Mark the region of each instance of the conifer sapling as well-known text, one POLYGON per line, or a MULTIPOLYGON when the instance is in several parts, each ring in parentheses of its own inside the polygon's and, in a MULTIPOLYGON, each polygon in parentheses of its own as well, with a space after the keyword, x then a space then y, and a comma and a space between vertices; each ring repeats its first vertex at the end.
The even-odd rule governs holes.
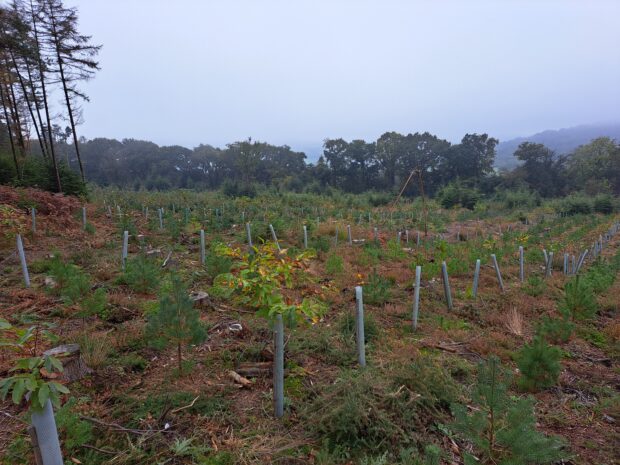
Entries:
POLYGON ((157 311, 150 316, 147 327, 147 335, 155 337, 165 344, 176 344, 177 350, 179 374, 182 374, 182 345, 198 344, 204 341, 207 336, 205 329, 199 318, 199 311, 194 308, 186 287, 178 275, 172 274, 170 280, 170 289, 161 298, 157 311))
POLYGON ((466 405, 454 405, 452 409, 455 419, 451 429, 472 444, 477 457, 465 452, 463 456, 465 465, 482 464, 506 465, 529 464, 542 464, 553 463, 564 456, 562 449, 563 443, 559 438, 546 436, 536 430, 536 421, 533 408, 535 402, 530 398, 514 398, 509 395, 507 388, 510 383, 509 374, 503 370, 497 357, 492 357, 487 361, 479 366, 478 380, 472 395, 474 407, 470 414, 466 405))

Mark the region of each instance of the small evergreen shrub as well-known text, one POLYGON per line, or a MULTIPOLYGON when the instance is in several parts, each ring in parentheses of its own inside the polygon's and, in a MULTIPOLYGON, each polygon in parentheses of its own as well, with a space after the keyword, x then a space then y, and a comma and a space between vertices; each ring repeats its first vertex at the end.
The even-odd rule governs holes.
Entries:
POLYGON ((141 372, 145 370, 148 364, 147 360, 143 357, 136 353, 129 353, 122 356, 118 359, 118 363, 129 371, 134 372, 141 372))
POLYGON ((318 237, 314 237, 309 240, 308 246, 313 249, 319 252, 327 253, 330 248, 330 240, 322 235, 318 237))
POLYGON ((560 201, 558 205, 557 210, 561 214, 570 216, 580 214, 591 214, 593 207, 591 198, 580 194, 573 194, 566 197, 560 201))
POLYGON ((200 320, 200 312, 194 308, 186 287, 178 275, 172 274, 170 280, 170 286, 160 299, 158 310, 149 315, 146 334, 161 345, 175 345, 177 350, 178 366, 179 374, 182 374, 182 346, 190 344, 200 344, 208 337, 204 326, 200 320))
POLYGON ((609 214, 613 213, 614 208, 613 203, 613 198, 609 195, 603 194, 596 196, 594 200, 593 207, 594 212, 604 214, 609 214))
MULTIPOLYGON (((12 182, 17 186, 28 187, 35 187, 52 192, 58 192, 55 171, 51 163, 39 157, 33 156, 25 158, 21 167, 22 171, 22 179, 14 178, 12 182)), ((63 194, 78 196, 85 196, 88 194, 86 186, 82 181, 79 174, 68 167, 66 163, 59 161, 58 165, 58 169, 63 194)))
POLYGON ((122 239, 124 231, 128 231, 130 237, 137 237, 137 229, 135 224, 130 216, 126 212, 122 212, 118 219, 117 226, 118 233, 122 239))
POLYGON ((228 256, 218 253, 218 249, 222 244, 218 242, 212 242, 206 254, 205 261, 205 266, 208 276, 212 278, 212 279, 221 274, 229 273, 233 264, 233 260, 228 256))
POLYGON ((459 206, 473 211, 480 198, 480 193, 475 189, 467 187, 458 181, 454 181, 442 188, 438 195, 439 200, 443 208, 451 208, 459 206))
MULTIPOLYGON (((601 293, 608 289, 613 284, 617 272, 620 271, 620 260, 617 258, 613 258, 611 262, 607 262, 600 259, 590 266, 585 274, 579 278, 588 286, 590 287, 593 293, 601 293)), ((620 258, 620 255, 615 256, 620 258)))
POLYGON ((94 439, 94 435, 92 425, 86 421, 82 420, 74 410, 77 403, 76 398, 72 398, 55 412, 55 418, 60 437, 65 453, 71 456, 78 457, 87 461, 87 450, 81 447, 82 445, 90 442, 94 439))
POLYGON ((12 180, 16 178, 15 168, 14 164, 9 157, 5 156, 0 156, 0 184, 9 184, 12 180))
POLYGON ((516 398, 509 395, 508 388, 510 381, 509 373, 502 369, 499 359, 493 356, 487 362, 480 365, 477 383, 472 394, 472 400, 475 407, 470 411, 466 405, 458 404, 453 406, 454 422, 449 426, 452 430, 472 444, 474 449, 473 453, 463 452, 464 465, 492 464, 499 465, 552 464, 566 456, 563 450, 563 441, 556 437, 547 437, 536 430, 536 419, 534 413, 534 400, 530 398, 516 398))
POLYGON ((532 343, 524 345, 516 355, 516 359, 521 375, 518 381, 519 387, 526 391, 537 391, 555 385, 561 369, 560 358, 561 360, 561 352, 559 348, 549 345, 543 337, 539 336, 535 336, 532 343))
POLYGON ((529 295, 535 297, 539 296, 543 294, 545 288, 545 284, 544 280, 540 277, 535 275, 532 275, 527 278, 527 282, 524 287, 524 291, 529 295))
POLYGON ((562 318, 553 318, 545 315, 537 327, 536 334, 545 339, 551 343, 563 343, 568 341, 573 333, 575 326, 570 320, 570 317, 565 311, 561 317, 562 318))
MULTIPOLYGON (((382 453, 385 457, 383 463, 397 463, 401 449, 423 449, 429 439, 426 433, 438 419, 448 418, 448 405, 456 399, 456 386, 448 373, 430 358, 421 357, 410 364, 388 366, 382 369, 369 367, 363 370, 344 370, 336 380, 323 388, 320 393, 302 412, 308 425, 317 438, 321 438, 333 461, 328 463, 339 463, 343 459, 360 458, 369 453, 375 456, 382 453)), ((352 463, 361 463, 357 460, 347 460, 352 463)))
POLYGON ((74 264, 64 262, 59 255, 55 255, 51 260, 49 264, 49 272, 56 284, 51 290, 52 293, 61 297, 66 304, 70 305, 77 302, 89 293, 91 287, 90 278, 86 273, 74 264))
POLYGON ((81 310, 79 315, 84 317, 88 316, 97 315, 101 317, 105 316, 105 312, 108 304, 107 293, 104 288, 98 288, 88 296, 83 298, 80 303, 81 310))
POLYGON ((152 260, 147 257, 143 254, 138 254, 136 257, 128 259, 126 263, 125 270, 121 276, 117 280, 117 284, 124 284, 128 286, 133 290, 137 292, 144 293, 154 292, 158 289, 161 277, 160 266, 152 260))
POLYGON ((564 290, 564 295, 559 308, 576 319, 589 319, 594 317, 598 311, 598 307, 595 296, 588 282, 578 276, 576 278, 566 283, 564 290))
POLYGON ((379 275, 375 268, 370 276, 369 275, 368 282, 363 287, 363 302, 372 305, 381 305, 385 303, 389 300, 391 294, 390 290, 393 285, 393 280, 388 279, 379 275))
POLYGON ((326 271, 328 274, 333 276, 342 273, 344 269, 344 262, 341 256, 334 254, 332 254, 327 257, 325 264, 326 271))

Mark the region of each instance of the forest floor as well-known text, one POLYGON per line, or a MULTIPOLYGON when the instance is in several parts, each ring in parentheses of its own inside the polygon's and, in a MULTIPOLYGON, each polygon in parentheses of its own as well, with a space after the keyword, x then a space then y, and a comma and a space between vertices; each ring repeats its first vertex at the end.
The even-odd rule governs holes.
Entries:
MULTIPOLYGON (((330 462, 321 433, 321 418, 313 409, 321 398, 328 404, 327 388, 356 369, 355 342, 347 325, 355 310, 354 286, 368 283, 373 272, 389 281, 386 297, 364 305, 373 323, 366 356, 372 373, 381 373, 425 359, 446 371, 461 389, 455 399, 466 403, 478 363, 494 353, 517 376, 513 353, 533 338, 536 326, 544 315, 557 316, 557 304, 568 278, 556 269, 550 278, 520 283, 517 249, 501 263, 506 290, 500 292, 492 265, 483 263, 478 299, 468 296, 473 268, 455 272, 450 278, 454 300, 453 311, 446 308, 441 277, 423 275, 419 326, 415 333, 410 326, 414 275, 411 264, 418 257, 415 245, 402 244, 404 251, 372 261, 361 245, 348 246, 345 241, 309 262, 306 279, 295 287, 298 295, 318 295, 328 303, 328 312, 315 324, 301 325, 286 333, 286 414, 281 420, 273 417, 271 378, 268 368, 243 388, 229 374, 243 366, 265 367, 272 361, 272 332, 267 321, 235 303, 212 298, 201 309, 201 319, 209 330, 206 342, 183 350, 184 375, 178 376, 176 349, 155 349, 144 335, 145 312, 158 302, 157 292, 141 293, 117 282, 120 271, 120 236, 118 223, 101 204, 87 204, 87 217, 95 232, 83 231, 80 200, 30 189, 21 190, 0 186, 0 317, 17 324, 49 324, 59 341, 40 341, 39 351, 60 343, 79 342, 93 374, 69 386, 75 421, 85 421, 94 432, 76 447, 67 442, 79 433, 65 423, 60 431, 67 460, 83 463, 325 464, 330 462), (48 290, 44 263, 58 253, 90 275, 93 288, 106 287, 109 303, 104 314, 82 316, 78 302, 69 306, 48 290), (15 231, 22 232, 33 285, 25 290, 14 244, 15 231), (335 253, 343 259, 342 269, 327 271, 326 260, 335 253), (37 210, 37 233, 33 235, 28 207, 35 203, 37 210)), ((595 319, 579 323, 569 341, 558 344, 564 356, 558 382, 552 387, 534 393, 538 426, 542 431, 565 438, 572 457, 563 464, 611 464, 620 461, 620 318, 620 280, 618 275, 612 285, 597 297, 599 310, 595 319)), ((191 291, 209 291, 212 279, 201 270, 196 232, 186 228, 174 242, 165 233, 150 230, 140 211, 130 212, 131 220, 144 239, 130 241, 129 256, 135 256, 145 242, 161 264, 172 251, 166 267, 180 269, 191 284, 191 291)), ((23 405, 18 406, 5 399, 0 418, 0 453, 8 463, 32 463, 23 405)), ((442 231, 447 242, 461 245, 456 233, 472 241, 480 233, 501 241, 501 230, 527 235, 529 227, 511 220, 454 221, 442 231)), ((442 464, 461 464, 464 444, 443 433, 437 425, 451 422, 446 408, 434 418, 425 419, 417 440, 435 444, 442 449, 442 464)), ((580 244, 590 245, 619 217, 608 216, 595 224, 580 237, 580 244)), ((227 242, 240 244, 242 224, 216 235, 227 242)), ((609 260, 620 251, 620 235, 616 235, 601 252, 609 260)), ((543 277, 542 259, 527 262, 526 275, 543 277)), ((353 235, 372 241, 372 230, 353 225, 353 235)), ((0 372, 6 377, 12 358, 5 351, 0 358, 0 372)), ((559 242, 582 225, 572 224, 552 237, 559 242)), ((333 235, 334 226, 327 223, 318 228, 318 234, 333 235)), ((291 232, 282 232, 282 244, 299 242, 291 232)), ((381 249, 388 250, 388 233, 380 232, 381 249)), ((208 241, 216 236, 207 230, 208 241)))

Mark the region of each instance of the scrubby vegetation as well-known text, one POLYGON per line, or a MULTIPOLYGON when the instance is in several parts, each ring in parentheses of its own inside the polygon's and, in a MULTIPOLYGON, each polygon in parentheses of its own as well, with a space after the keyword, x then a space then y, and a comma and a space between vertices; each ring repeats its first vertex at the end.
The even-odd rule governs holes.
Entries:
MULTIPOLYGON (((94 189, 86 215, 95 233, 83 229, 79 201, 65 209, 51 207, 71 201, 63 196, 37 200, 38 232, 32 233, 29 212, 15 207, 24 201, 18 190, 11 191, 4 219, 10 227, 2 250, 11 250, 18 231, 24 239, 32 286, 24 290, 16 256, 1 267, 3 338, 13 345, 20 334, 29 334, 13 355, 4 358, 4 368, 19 367, 5 378, 5 405, 14 417, 29 421, 24 393, 50 382, 49 393, 58 404, 57 417, 64 456, 90 464, 136 463, 272 463, 289 461, 330 464, 438 464, 456 462, 542 464, 570 458, 575 463, 603 463, 614 455, 608 418, 615 418, 617 402, 610 371, 618 359, 617 303, 620 235, 606 236, 619 217, 611 213, 559 213, 556 203, 522 191, 479 201, 473 211, 465 207, 443 208, 437 200, 403 200, 392 210, 377 195, 260 193, 253 199, 192 192, 154 193, 94 189), (84 362, 92 370, 81 381, 66 383, 49 377, 42 351, 63 343, 79 343, 84 362), (286 316, 284 418, 277 421, 272 414, 273 317, 278 313, 286 316), (358 368, 354 286, 364 288, 366 368, 358 368), (563 252, 575 257, 604 237, 604 246, 586 258, 578 276, 563 273, 563 252), (422 266, 418 327, 411 329, 414 267, 422 266), (447 310, 441 274, 446 261, 454 308, 447 310), (496 254, 506 290, 500 291, 489 255, 496 254), (477 297, 472 292, 475 259, 482 261, 477 297), (525 281, 519 281, 518 246, 525 249, 525 281), (121 256, 123 231, 129 231, 128 256, 123 270, 121 256), (551 277, 546 274, 543 249, 555 255, 551 277), (201 264, 200 229, 206 231, 205 264, 201 264), (607 439, 601 447, 590 448, 591 433, 607 439), (246 222, 250 224, 253 247, 248 246, 246 222), (273 242, 269 224, 275 228, 280 248, 273 242), (303 237, 304 224, 309 234, 307 249, 303 237), (61 213, 46 215, 41 207, 61 213)), ((27 436, 11 433, 2 444, 6 463, 16 463, 33 453, 27 436)))

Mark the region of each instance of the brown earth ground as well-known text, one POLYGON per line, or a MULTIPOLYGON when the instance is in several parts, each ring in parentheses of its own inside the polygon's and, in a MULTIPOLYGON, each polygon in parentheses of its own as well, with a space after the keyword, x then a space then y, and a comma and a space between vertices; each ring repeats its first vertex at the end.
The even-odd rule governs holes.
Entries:
MULTIPOLYGON (((271 378, 258 376, 249 388, 241 388, 227 375, 239 359, 269 362, 271 333, 266 323, 246 310, 218 303, 202 310, 202 319, 211 327, 206 343, 186 350, 183 357, 192 362, 191 373, 180 378, 171 374, 177 363, 175 350, 139 349, 147 364, 143 371, 102 363, 89 378, 70 386, 73 396, 88 396, 88 401, 77 406, 83 415, 105 422, 97 427, 109 437, 117 435, 113 450, 101 443, 97 446, 112 457, 121 457, 117 463, 131 463, 131 448, 143 439, 109 426, 129 421, 123 406, 130 399, 139 404, 154 396, 171 392, 191 393, 185 405, 166 405, 140 419, 137 428, 156 431, 159 443, 172 443, 174 437, 199 437, 215 451, 234 451, 237 463, 312 463, 319 444, 300 425, 296 403, 304 402, 291 394, 293 404, 282 421, 272 418, 271 378), (205 416, 192 409, 191 400, 196 397, 227 405, 226 410, 212 404, 213 415, 205 416), (239 322, 244 329, 238 333, 228 330, 231 322, 239 322)), ((19 190, 0 186, 0 316, 13 321, 18 314, 34 314, 56 325, 54 331, 65 342, 86 334, 121 353, 142 337, 144 302, 157 300, 155 295, 140 295, 123 286, 110 287, 110 303, 114 317, 106 319, 74 317, 77 308, 65 307, 45 290, 43 273, 31 273, 32 287, 24 290, 14 246, 14 232, 22 232, 29 264, 43 260, 51 253, 59 253, 83 267, 98 284, 112 282, 119 273, 120 242, 118 228, 100 205, 87 204, 87 215, 97 234, 82 231, 79 200, 29 189, 19 190), (38 207, 38 233, 30 233, 30 215, 24 201, 34 199, 38 207)), ((507 291, 500 293, 492 266, 483 266, 478 301, 464 297, 471 282, 471 272, 450 277, 455 306, 453 311, 446 310, 441 278, 423 279, 420 325, 416 334, 410 328, 413 271, 407 258, 378 263, 377 274, 395 279, 395 289, 388 305, 366 307, 382 330, 381 342, 369 347, 367 357, 376 365, 394 359, 414 360, 420 351, 434 352, 447 365, 478 362, 493 352, 514 369, 511 354, 532 337, 535 323, 543 314, 556 314, 556 301, 567 279, 558 271, 547 281, 544 295, 534 297, 527 295, 518 279, 517 253, 502 269, 507 291)), ((535 394, 540 429, 566 438, 574 455, 571 464, 618 464, 620 408, 619 339, 620 278, 614 284, 598 299, 602 309, 589 334, 604 334, 606 345, 580 332, 561 347, 565 354, 558 386, 535 394)), ((308 271, 315 277, 295 292, 323 295, 330 304, 330 310, 317 326, 298 330, 307 331, 336 325, 340 316, 354 309, 353 287, 368 280, 369 266, 360 259, 360 248, 341 241, 337 251, 344 259, 346 272, 327 278, 322 257, 312 262, 308 271)), ((287 354, 295 364, 295 373, 307 391, 333 381, 341 370, 313 352, 287 354)), ((166 247, 165 235, 147 231, 143 217, 137 212, 131 214, 139 232, 146 234, 146 241, 162 245, 161 260, 173 249, 172 259, 180 269, 198 269, 196 239, 186 235, 180 248, 166 247)), ((26 426, 18 417, 24 406, 16 406, 3 401, 0 419, 0 452, 17 436, 27 436, 26 426)), ((470 237, 484 231, 527 227, 494 221, 452 223, 444 235, 454 242, 457 230, 470 237)), ((610 226, 612 217, 586 234, 582 244, 589 244, 610 226)), ((444 450, 450 451, 452 463, 461 463, 459 447, 444 437, 444 450)), ((620 247, 620 234, 602 252, 609 257, 620 247)), ((354 237, 373 237, 369 230, 353 226, 354 237)), ((10 362, 5 352, 0 360, 0 370, 5 374, 10 362)), ((196 279, 193 290, 207 289, 207 279, 196 279)), ((527 273, 540 273, 541 265, 528 263, 527 273)), ((332 233, 333 226, 326 223, 319 230, 332 233)), ((138 252, 138 244, 132 241, 129 254, 138 252)), ((229 235, 231 240, 241 234, 239 227, 229 235)), ((387 237, 383 232, 380 240, 385 244, 387 237)))

